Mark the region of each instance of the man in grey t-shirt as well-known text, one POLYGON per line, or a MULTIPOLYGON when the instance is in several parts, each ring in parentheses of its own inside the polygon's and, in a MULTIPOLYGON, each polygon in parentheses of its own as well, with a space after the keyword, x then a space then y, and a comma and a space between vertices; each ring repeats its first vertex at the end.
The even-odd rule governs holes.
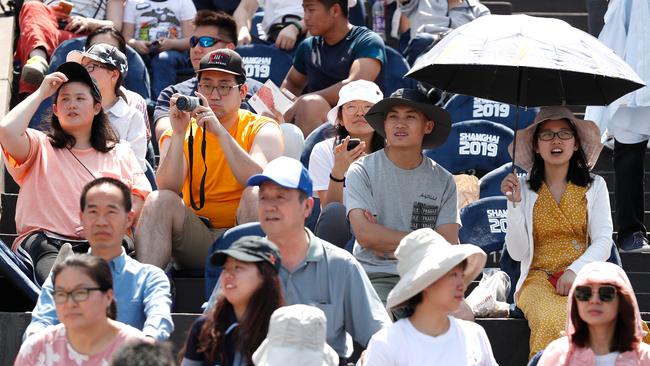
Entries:
POLYGON ((366 115, 366 119, 376 131, 387 139, 387 147, 361 159, 352 164, 347 173, 344 200, 349 220, 357 240, 354 247, 354 255, 362 264, 381 300, 385 303, 388 294, 399 280, 394 253, 401 239, 411 231, 421 228, 433 228, 451 243, 458 243, 460 220, 457 207, 456 185, 451 174, 422 153, 422 149, 436 147, 445 142, 451 128, 451 119, 447 112, 431 103, 419 91, 408 89, 399 89, 389 97, 377 103, 366 115))

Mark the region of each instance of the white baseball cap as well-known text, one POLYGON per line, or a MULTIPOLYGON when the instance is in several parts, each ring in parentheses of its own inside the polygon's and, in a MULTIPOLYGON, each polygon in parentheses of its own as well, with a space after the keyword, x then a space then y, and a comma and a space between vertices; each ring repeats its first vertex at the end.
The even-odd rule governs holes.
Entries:
POLYGON ((309 198, 313 193, 313 184, 308 172, 301 162, 295 159, 285 156, 281 156, 268 163, 261 174, 254 175, 249 178, 247 184, 249 186, 258 186, 267 181, 271 181, 285 188, 296 189, 300 190, 306 193, 309 198))
POLYGON ((342 87, 339 92, 339 99, 336 106, 327 113, 327 120, 335 126, 339 108, 345 103, 356 100, 360 100, 375 104, 383 99, 383 94, 377 85, 373 82, 361 79, 350 82, 342 87))

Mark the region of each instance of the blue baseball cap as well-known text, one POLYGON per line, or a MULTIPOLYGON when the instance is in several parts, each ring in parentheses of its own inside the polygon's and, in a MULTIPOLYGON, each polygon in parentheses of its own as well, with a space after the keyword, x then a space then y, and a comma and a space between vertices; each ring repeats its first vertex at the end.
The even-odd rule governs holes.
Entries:
POLYGON ((261 174, 254 175, 249 178, 247 184, 249 186, 258 186, 267 181, 271 181, 285 188, 302 190, 308 196, 312 196, 313 192, 313 185, 307 169, 303 166, 301 162, 295 159, 284 156, 281 156, 268 163, 261 174))

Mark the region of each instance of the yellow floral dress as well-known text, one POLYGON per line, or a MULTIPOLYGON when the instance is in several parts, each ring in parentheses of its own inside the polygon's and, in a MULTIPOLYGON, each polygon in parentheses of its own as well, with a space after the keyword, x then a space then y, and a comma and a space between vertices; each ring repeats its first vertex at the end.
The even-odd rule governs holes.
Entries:
POLYGON ((560 332, 565 330, 567 305, 567 297, 557 294, 554 287, 549 281, 549 276, 559 271, 564 271, 587 250, 587 202, 585 194, 588 188, 568 183, 559 203, 555 201, 547 185, 543 182, 533 209, 533 229, 534 251, 531 266, 527 277, 519 293, 517 304, 524 314, 528 322, 530 330, 530 357, 546 347, 550 342, 560 337, 560 332))

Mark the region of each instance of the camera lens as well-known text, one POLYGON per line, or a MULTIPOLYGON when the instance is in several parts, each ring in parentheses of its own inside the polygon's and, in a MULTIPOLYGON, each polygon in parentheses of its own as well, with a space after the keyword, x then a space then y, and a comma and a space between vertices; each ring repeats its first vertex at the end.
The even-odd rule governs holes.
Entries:
POLYGON ((188 112, 192 111, 197 108, 200 104, 200 101, 198 97, 185 96, 183 95, 179 96, 176 102, 176 105, 179 110, 188 112))

